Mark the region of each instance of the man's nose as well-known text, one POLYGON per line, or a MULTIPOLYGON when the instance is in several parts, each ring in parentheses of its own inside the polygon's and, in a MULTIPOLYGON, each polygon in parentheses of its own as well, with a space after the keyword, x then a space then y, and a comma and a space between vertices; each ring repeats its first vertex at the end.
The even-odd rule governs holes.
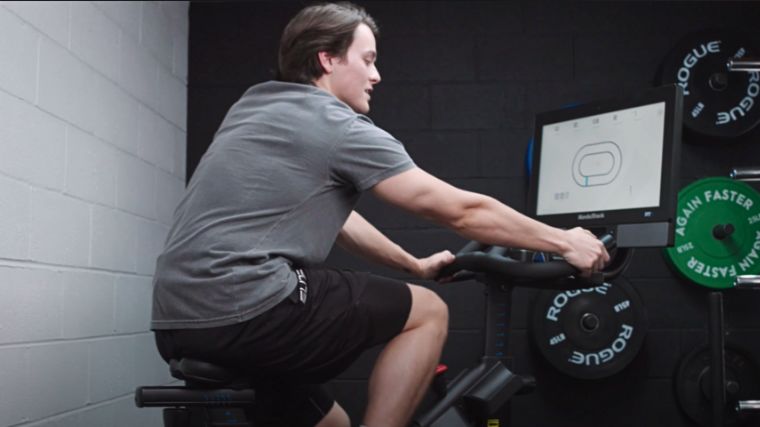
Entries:
POLYGON ((379 72, 376 66, 373 66, 373 71, 370 75, 370 80, 373 85, 378 83, 381 81, 381 77, 379 72))

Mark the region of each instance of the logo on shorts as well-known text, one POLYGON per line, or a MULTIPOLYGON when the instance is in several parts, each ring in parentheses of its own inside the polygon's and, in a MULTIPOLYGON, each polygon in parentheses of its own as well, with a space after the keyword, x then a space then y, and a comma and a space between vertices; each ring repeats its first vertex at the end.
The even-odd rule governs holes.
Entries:
POLYGON ((306 273, 301 269, 294 269, 297 277, 298 285, 297 283, 299 301, 303 304, 306 302, 308 290, 307 288, 306 273))

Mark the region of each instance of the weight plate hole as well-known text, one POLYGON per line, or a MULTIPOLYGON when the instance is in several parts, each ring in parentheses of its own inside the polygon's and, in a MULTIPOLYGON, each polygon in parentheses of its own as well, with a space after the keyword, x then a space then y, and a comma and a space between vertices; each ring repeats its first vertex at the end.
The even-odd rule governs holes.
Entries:
POLYGON ((728 77, 727 73, 723 72, 716 72, 710 76, 709 81, 709 85, 713 90, 718 91, 723 91, 727 89, 728 85, 728 77))
POLYGON ((719 224, 715 226, 712 231, 713 237, 719 240, 722 240, 731 235, 735 230, 734 226, 729 223, 727 224, 719 224))
POLYGON ((580 325, 582 329, 586 332, 592 332, 598 329, 600 323, 599 319, 595 314, 591 313, 584 313, 580 320, 580 325))

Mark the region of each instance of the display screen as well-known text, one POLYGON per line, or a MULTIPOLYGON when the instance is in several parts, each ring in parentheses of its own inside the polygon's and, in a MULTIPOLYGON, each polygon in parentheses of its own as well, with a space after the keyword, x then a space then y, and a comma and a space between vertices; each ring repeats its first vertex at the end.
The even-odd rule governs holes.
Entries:
POLYGON ((583 227, 598 235, 614 234, 618 247, 666 247, 672 245, 674 238, 674 222, 680 172, 680 153, 683 101, 683 92, 679 86, 670 85, 644 90, 618 98, 594 101, 570 107, 536 114, 531 157, 531 177, 528 195, 528 214, 540 221, 559 228, 583 227))
POLYGON ((541 171, 537 185, 537 215, 547 215, 640 208, 659 207, 662 175, 663 145, 665 129, 665 101, 649 104, 542 125, 541 153, 539 166, 541 171))

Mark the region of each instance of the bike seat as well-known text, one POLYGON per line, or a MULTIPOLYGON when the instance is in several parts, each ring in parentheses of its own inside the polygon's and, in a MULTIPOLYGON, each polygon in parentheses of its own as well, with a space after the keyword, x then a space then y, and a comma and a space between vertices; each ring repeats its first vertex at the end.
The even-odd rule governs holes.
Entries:
POLYGON ((184 381, 195 386, 206 387, 217 387, 225 385, 247 383, 247 379, 245 375, 225 367, 196 359, 182 358, 182 359, 170 359, 170 372, 173 377, 184 381))

